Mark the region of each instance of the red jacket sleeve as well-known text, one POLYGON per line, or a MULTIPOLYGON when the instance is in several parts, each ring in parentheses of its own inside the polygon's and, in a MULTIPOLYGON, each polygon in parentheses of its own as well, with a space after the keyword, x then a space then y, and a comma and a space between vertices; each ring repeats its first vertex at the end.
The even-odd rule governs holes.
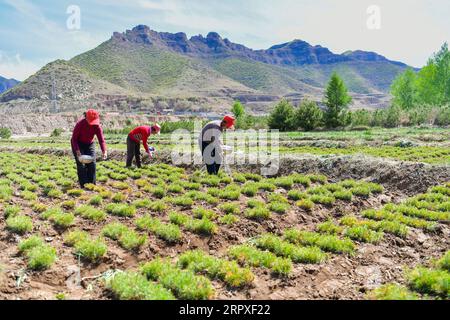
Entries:
POLYGON ((96 134, 97 137, 102 151, 104 153, 106 150, 106 144, 102 128, 103 127, 99 126, 98 127, 96 134))
POLYGON ((146 152, 149 153, 150 153, 148 143, 148 135, 145 135, 143 138, 143 145, 145 149, 146 152))
POLYGON ((78 122, 75 127, 73 131, 73 132, 71 140, 72 149, 76 152, 79 151, 79 147, 78 143, 79 137, 81 130, 81 122, 78 122))

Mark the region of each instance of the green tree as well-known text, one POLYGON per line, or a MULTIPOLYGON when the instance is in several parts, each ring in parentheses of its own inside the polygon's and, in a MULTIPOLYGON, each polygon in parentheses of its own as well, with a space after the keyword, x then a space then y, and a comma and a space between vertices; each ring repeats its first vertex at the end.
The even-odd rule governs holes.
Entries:
POLYGON ((351 113, 351 122, 352 126, 356 127, 357 126, 370 126, 371 124, 372 118, 372 114, 369 110, 362 109, 351 113))
POLYGON ((244 107, 240 101, 235 101, 232 108, 232 112, 236 118, 237 119, 241 117, 244 117, 246 113, 244 107))
POLYGON ((294 126, 293 127, 294 113, 295 113, 294 108, 288 101, 284 99, 278 103, 270 115, 268 120, 268 124, 271 129, 277 129, 284 132, 286 131, 293 130, 294 126))
POLYGON ((324 116, 325 123, 328 128, 335 128, 345 126, 349 124, 350 118, 348 114, 348 106, 352 101, 352 97, 348 93, 348 91, 342 79, 334 72, 329 82, 326 90, 324 103, 327 107, 324 116))
POLYGON ((416 73, 412 69, 408 69, 403 73, 398 76, 394 81, 391 87, 391 93, 393 96, 393 104, 405 110, 410 110, 416 105, 417 101, 416 77, 416 73))
POLYGON ((308 100, 304 100, 296 111, 295 110, 294 121, 295 127, 304 129, 305 131, 309 131, 313 130, 317 128, 321 125, 323 117, 323 111, 319 108, 315 102, 308 100))
POLYGON ((400 119, 401 115, 400 108, 394 105, 383 111, 385 112, 384 113, 383 126, 387 128, 394 128, 399 126, 400 124, 400 119))
POLYGON ((11 137, 12 133, 10 129, 8 128, 0 128, 0 138, 3 139, 9 139, 11 137))

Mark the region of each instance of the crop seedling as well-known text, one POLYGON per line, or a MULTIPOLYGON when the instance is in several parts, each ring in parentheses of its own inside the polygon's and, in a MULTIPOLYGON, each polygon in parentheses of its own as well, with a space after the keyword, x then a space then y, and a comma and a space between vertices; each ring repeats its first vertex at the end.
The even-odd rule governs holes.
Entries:
POLYGON ((310 198, 310 200, 316 204, 320 204, 329 206, 333 204, 337 200, 332 196, 316 195, 312 195, 310 198))
POLYGON ((227 214, 219 218, 219 222, 222 224, 228 225, 232 225, 236 223, 240 220, 236 215, 231 214, 227 214))
POLYGON ((400 301, 404 300, 409 301, 416 300, 420 300, 420 296, 416 293, 412 292, 405 287, 394 284, 388 284, 390 285, 385 285, 378 288, 370 292, 367 296, 369 300, 381 300, 400 301))
POLYGON ((49 218, 49 220, 53 223, 55 227, 63 228, 64 229, 68 228, 74 224, 75 216, 71 213, 58 212, 54 214, 52 214, 49 218))
POLYGON ((311 183, 311 179, 309 177, 299 174, 294 174, 290 176, 295 184, 300 184, 304 186, 306 188, 310 187, 311 183))
POLYGON ((24 234, 28 232, 32 231, 33 227, 32 219, 30 217, 22 215, 18 215, 10 217, 6 220, 6 226, 8 230, 14 233, 20 234, 24 234))
POLYGON ((136 207, 125 204, 108 204, 105 209, 109 213, 116 216, 125 217, 131 217, 135 215, 136 213, 136 207))
POLYGON ((174 205, 184 208, 190 208, 194 205, 194 201, 190 198, 186 196, 182 196, 178 197, 172 198, 168 201, 174 205))
POLYGON ((276 185, 271 182, 267 181, 262 181, 258 183, 259 190, 265 191, 268 192, 272 192, 276 190, 276 185))
POLYGON ((7 220, 9 217, 13 217, 17 215, 21 211, 21 207, 14 205, 12 206, 6 206, 4 209, 4 216, 7 220))
POLYGON ((240 213, 240 209, 239 204, 235 203, 224 203, 219 206, 219 210, 220 210, 224 213, 230 215, 236 215, 240 213))
POLYGON ((321 263, 327 259, 327 254, 323 252, 317 247, 303 247, 297 246, 285 241, 278 237, 270 234, 266 234, 257 238, 255 241, 257 247, 262 248, 260 249, 268 250, 279 256, 289 258, 293 261, 299 263, 312 263, 310 264, 321 263))
POLYGON ((318 233, 296 230, 298 229, 289 229, 284 231, 284 238, 288 241, 294 244, 299 244, 309 246, 316 246, 323 250, 328 252, 339 253, 353 253, 355 250, 355 244, 349 239, 341 239, 334 235, 323 235, 318 233))
POLYGON ((210 220, 214 220, 217 216, 215 212, 214 211, 202 208, 195 208, 192 212, 195 218, 197 219, 201 219, 205 218, 210 220))
POLYGON ((189 270, 184 270, 174 267, 168 260, 156 259, 141 266, 141 271, 148 279, 157 281, 167 288, 173 291, 178 298, 188 300, 206 300, 214 296, 214 290, 210 281, 210 280, 202 276, 198 276, 193 272, 189 270))
POLYGON ((233 185, 226 187, 224 190, 219 193, 219 196, 221 199, 235 201, 235 200, 239 200, 241 194, 241 190, 238 186, 234 186, 233 185))
POLYGON ((180 256, 178 260, 178 265, 182 268, 189 269, 196 273, 206 273, 211 279, 217 278, 228 284, 229 286, 237 288, 251 284, 254 279, 253 273, 247 268, 240 268, 236 262, 218 258, 211 256, 200 250, 189 251, 180 256))
POLYGON ((353 197, 353 196, 352 192, 343 190, 339 191, 335 191, 333 194, 334 198, 338 199, 339 200, 348 201, 352 201, 353 197))
POLYGON ((61 207, 68 210, 74 209, 76 205, 76 202, 73 200, 68 200, 66 201, 65 201, 61 203, 61 207))
POLYGON ((383 239, 384 235, 384 233, 371 230, 366 226, 356 226, 348 228, 345 232, 345 236, 346 236, 354 240, 369 243, 377 243, 383 239))
POLYGON ((292 269, 292 263, 290 259, 282 258, 277 257, 276 255, 270 252, 260 250, 252 246, 244 245, 234 246, 228 251, 228 255, 232 258, 236 260, 241 264, 256 267, 262 267, 270 269, 273 273, 282 276, 287 276, 291 273, 292 269))
POLYGON ((35 270, 42 270, 47 269, 56 261, 57 257, 56 253, 56 249, 48 245, 39 245, 41 246, 36 246, 26 251, 26 255, 28 260, 28 268, 35 270))
POLYGON ((327 221, 327 222, 322 223, 317 226, 317 231, 321 233, 335 235, 340 234, 344 232, 344 228, 338 225, 331 221, 327 221))
POLYGON ((149 231, 155 234, 160 238, 170 243, 177 242, 181 241, 181 231, 178 225, 172 224, 168 224, 164 223, 158 219, 153 218, 148 215, 146 215, 137 219, 135 223, 138 229, 145 231, 149 231))
POLYGON ((126 230, 120 235, 119 240, 119 242, 121 246, 125 249, 130 250, 137 250, 141 247, 144 246, 147 241, 147 236, 145 235, 140 235, 135 232, 136 231, 130 230, 126 230))
POLYGON ((106 214, 105 212, 101 210, 87 205, 84 205, 79 207, 75 210, 75 214, 80 216, 86 219, 98 222, 102 221, 106 219, 106 214))
POLYGON ((170 193, 179 194, 184 193, 184 189, 181 185, 177 184, 173 184, 168 186, 167 191, 170 193))
POLYGON ((407 277, 409 286, 414 290, 424 294, 428 294, 440 296, 445 299, 448 299, 450 296, 450 273, 444 270, 436 270, 419 267, 407 273, 407 277))
POLYGON ((263 208, 265 205, 265 203, 261 201, 255 199, 251 199, 247 201, 247 204, 248 208, 252 209, 255 208, 263 208))
POLYGON ((64 239, 64 243, 68 245, 69 246, 75 246, 75 244, 84 240, 88 240, 89 239, 89 235, 87 232, 79 230, 75 230, 65 234, 64 239))
POLYGON ((123 194, 125 193, 115 193, 112 197, 112 201, 115 203, 120 203, 124 202, 127 198, 127 195, 123 194))
POLYGON ((167 209, 167 205, 163 202, 165 201, 155 201, 151 203, 150 204, 148 207, 151 211, 158 212, 163 212, 167 209))
POLYGON ((216 233, 218 229, 215 223, 210 220, 206 218, 204 218, 199 220, 197 219, 189 219, 187 223, 185 225, 186 228, 192 232, 197 234, 209 236, 214 234, 216 233))
POLYGON ((314 202, 309 199, 305 199, 298 201, 296 204, 296 206, 305 210, 310 211, 314 208, 314 202))
POLYGON ((70 196, 74 197, 78 197, 82 195, 83 195, 84 191, 80 189, 70 189, 72 190, 68 190, 67 193, 70 196))
POLYGON ((288 193, 288 197, 290 200, 297 201, 308 198, 308 195, 305 193, 298 190, 290 190, 288 193))
POLYGON ((262 207, 254 207, 256 208, 248 209, 245 212, 245 216, 250 219, 259 220, 263 220, 270 219, 271 215, 271 211, 266 208, 262 207))
POLYGON ((102 204, 103 200, 103 199, 100 195, 96 195, 94 196, 89 200, 89 204, 95 206, 100 206, 102 204))
POLYGON ((144 275, 128 272, 127 273, 119 272, 106 282, 106 286, 118 300, 155 300, 159 301, 164 300, 175 300, 175 298, 171 292, 160 285, 149 281, 147 279, 144 275))
POLYGON ((86 239, 79 241, 75 243, 75 254, 91 262, 97 263, 107 252, 107 246, 101 238, 95 239, 86 239))
POLYGON ((437 262, 437 266, 441 269, 450 272, 450 251, 447 251, 445 255, 437 262))

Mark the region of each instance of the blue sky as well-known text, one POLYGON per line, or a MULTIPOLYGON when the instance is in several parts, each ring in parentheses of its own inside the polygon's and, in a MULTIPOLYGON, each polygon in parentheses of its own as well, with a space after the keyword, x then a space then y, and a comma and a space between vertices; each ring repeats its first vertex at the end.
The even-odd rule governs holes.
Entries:
POLYGON ((0 75, 21 80, 25 79, 47 63, 57 59, 69 59, 76 55, 93 48, 110 37, 114 31, 122 32, 139 24, 145 24, 157 31, 177 32, 182 31, 190 36, 215 31, 235 42, 257 49, 268 48, 272 45, 297 39, 302 39, 314 45, 319 44, 337 53, 359 49, 378 52, 391 59, 405 62, 416 67, 423 67, 430 55, 438 49, 442 43, 450 40, 450 6, 448 0, 240 0, 73 0, 69 1, 29 0, 0 0, 0 75), (66 28, 67 8, 71 5, 77 5, 81 11, 81 29, 76 31, 66 28), (367 26, 368 15, 367 10, 370 5, 377 5, 380 10, 380 30, 370 30, 367 26))

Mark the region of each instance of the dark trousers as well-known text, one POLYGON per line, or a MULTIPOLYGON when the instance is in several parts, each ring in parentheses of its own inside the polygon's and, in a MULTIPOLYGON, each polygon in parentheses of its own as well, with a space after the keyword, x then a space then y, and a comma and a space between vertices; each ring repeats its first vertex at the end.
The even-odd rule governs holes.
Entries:
POLYGON ((79 161, 77 156, 74 150, 73 151, 74 156, 76 161, 78 177, 80 185, 83 189, 85 184, 96 184, 96 168, 95 143, 87 144, 82 143, 78 141, 78 145, 80 149, 81 155, 88 155, 94 157, 94 162, 89 164, 83 164, 79 161))
POLYGON ((131 167, 133 160, 133 158, 136 158, 136 164, 139 169, 141 166, 141 164, 140 143, 138 143, 134 141, 128 136, 127 141, 127 158, 126 165, 127 167, 131 167))
POLYGON ((212 161, 208 161, 208 157, 210 159, 214 159, 216 155, 216 148, 213 148, 210 157, 209 155, 205 153, 205 149, 212 143, 210 142, 202 142, 202 155, 204 162, 206 165, 208 174, 213 175, 218 175, 221 165, 222 164, 215 161, 213 163, 209 163, 212 161))

